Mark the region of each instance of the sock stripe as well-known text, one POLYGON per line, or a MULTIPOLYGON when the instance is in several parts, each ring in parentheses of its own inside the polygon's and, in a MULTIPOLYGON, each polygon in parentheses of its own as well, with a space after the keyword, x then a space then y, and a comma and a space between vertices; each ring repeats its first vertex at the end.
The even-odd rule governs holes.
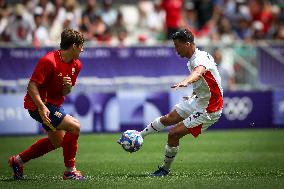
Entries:
POLYGON ((158 131, 157 129, 153 127, 152 123, 151 122, 151 126, 155 131, 159 132, 158 131))
POLYGON ((166 155, 164 156, 171 159, 175 157, 176 156, 168 156, 166 155))

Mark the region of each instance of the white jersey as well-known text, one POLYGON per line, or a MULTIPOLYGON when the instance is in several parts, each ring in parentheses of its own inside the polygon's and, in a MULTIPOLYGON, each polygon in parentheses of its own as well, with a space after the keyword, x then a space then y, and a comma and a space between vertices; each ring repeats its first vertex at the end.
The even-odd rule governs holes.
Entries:
POLYGON ((206 69, 206 71, 199 80, 193 83, 192 84, 193 88, 193 92, 195 93, 197 97, 196 102, 198 107, 202 109, 207 109, 205 110, 209 113, 215 112, 222 109, 223 107, 223 90, 221 86, 221 78, 216 65, 212 56, 208 53, 204 51, 200 51, 200 50, 196 48, 195 52, 189 60, 187 64, 189 71, 192 72, 196 67, 200 66, 204 66, 206 69))

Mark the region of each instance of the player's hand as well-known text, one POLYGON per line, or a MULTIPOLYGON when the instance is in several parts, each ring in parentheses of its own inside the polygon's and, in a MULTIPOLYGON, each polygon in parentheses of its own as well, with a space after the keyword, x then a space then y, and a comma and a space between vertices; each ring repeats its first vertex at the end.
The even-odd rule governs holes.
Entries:
POLYGON ((183 87, 187 87, 188 86, 187 82, 183 82, 185 81, 175 84, 172 86, 170 87, 176 90, 179 88, 183 87))
POLYGON ((50 112, 48 108, 44 105, 45 106, 40 107, 39 109, 39 113, 43 121, 43 123, 50 123, 51 121, 49 117, 50 112))
POLYGON ((66 76, 67 77, 63 77, 63 85, 70 88, 72 87, 72 82, 70 77, 66 76))

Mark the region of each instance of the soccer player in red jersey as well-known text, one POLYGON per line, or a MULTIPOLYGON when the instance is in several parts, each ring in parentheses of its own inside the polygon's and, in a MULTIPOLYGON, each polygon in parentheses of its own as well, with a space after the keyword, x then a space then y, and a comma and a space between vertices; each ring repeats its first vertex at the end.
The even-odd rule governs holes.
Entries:
POLYGON ((48 137, 39 139, 31 146, 17 155, 11 157, 8 162, 13 170, 15 179, 23 179, 23 165, 32 159, 38 158, 51 151, 62 146, 63 150, 64 161, 66 169, 63 176, 64 179, 69 179, 82 180, 87 179, 80 172, 76 170, 75 162, 75 158, 78 146, 78 139, 80 131, 80 122, 73 117, 65 113, 61 105, 63 104, 65 96, 70 93, 73 86, 75 85, 77 77, 82 67, 79 58, 80 53, 83 52, 84 36, 80 33, 72 29, 65 29, 61 34, 60 50, 51 51, 41 58, 35 68, 32 75, 27 88, 27 93, 24 100, 24 107, 28 110, 31 117, 42 124, 43 128, 46 130, 48 137))

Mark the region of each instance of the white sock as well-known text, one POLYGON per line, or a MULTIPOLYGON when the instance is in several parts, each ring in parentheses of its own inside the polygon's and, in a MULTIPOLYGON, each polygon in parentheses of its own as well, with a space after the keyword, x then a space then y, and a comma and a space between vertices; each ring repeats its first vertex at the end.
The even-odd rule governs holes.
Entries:
POLYGON ((18 156, 17 154, 16 159, 20 165, 23 165, 24 163, 19 155, 18 156))
POLYGON ((167 146, 169 145, 167 143, 165 147, 164 163, 162 166, 162 168, 168 171, 170 170, 171 165, 174 160, 177 153, 178 153, 179 147, 180 146, 174 147, 167 146))
POLYGON ((143 138, 148 135, 150 134, 159 132, 163 130, 166 126, 165 126, 160 122, 160 118, 162 118, 161 117, 157 118, 152 122, 148 125, 146 126, 148 127, 144 128, 144 130, 140 132, 140 133, 143 138))
POLYGON ((76 168, 77 167, 66 167, 66 170, 70 172, 78 171, 76 169, 76 168))

